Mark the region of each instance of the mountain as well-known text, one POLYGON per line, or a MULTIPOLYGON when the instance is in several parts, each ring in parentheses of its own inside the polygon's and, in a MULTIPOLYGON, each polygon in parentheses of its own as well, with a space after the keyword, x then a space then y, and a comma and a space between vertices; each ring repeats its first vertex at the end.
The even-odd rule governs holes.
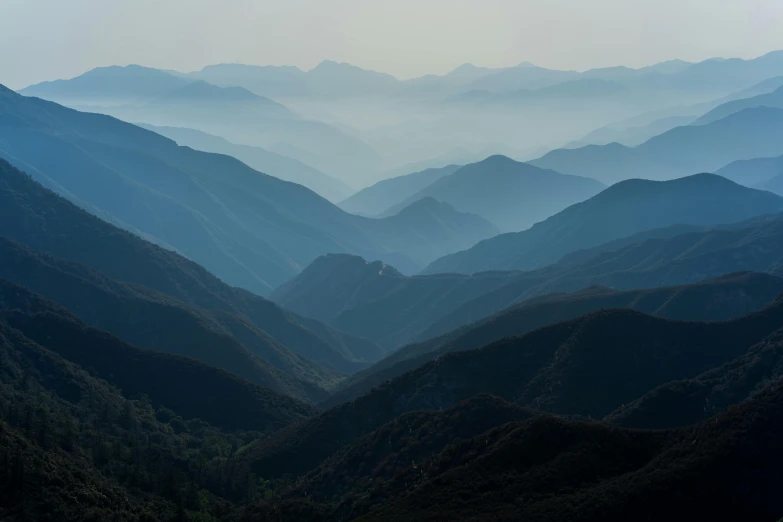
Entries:
MULTIPOLYGON (((2 281, 0 285, 3 306, 0 310, 3 325, 14 330, 29 341, 37 344, 113 384, 131 396, 145 393, 156 408, 163 404, 185 418, 198 418, 224 428, 270 431, 312 415, 316 409, 286 396, 252 384, 231 374, 188 358, 134 347, 103 331, 90 328, 63 308, 32 293, 17 285, 2 281), (224 407, 230 400, 233 408, 224 407)), ((70 389, 64 388, 58 392, 68 399, 78 397, 78 386, 70 389)))
POLYGON ((605 188, 602 184, 590 179, 565 175, 518 162, 504 156, 492 156, 482 161, 464 166, 453 173, 442 177, 386 211, 382 216, 419 199, 429 197, 445 202, 462 211, 479 215, 498 225, 504 231, 523 230, 571 205, 592 197, 605 188))
POLYGON ((19 91, 27 96, 43 97, 64 104, 81 104, 118 105, 137 102, 142 99, 158 96, 186 86, 190 81, 159 70, 136 65, 101 67, 93 69, 75 78, 45 82, 30 86, 19 91))
POLYGON ((596 285, 628 290, 690 284, 740 271, 754 271, 779 275, 783 264, 783 224, 780 213, 726 226, 702 227, 681 225, 652 230, 567 255, 558 263, 531 271, 487 271, 471 275, 451 274, 405 277, 386 267, 382 270, 361 269, 367 264, 360 258, 351 261, 350 256, 321 258, 299 276, 276 291, 272 298, 287 307, 305 315, 319 318, 357 335, 373 339, 390 349, 440 336, 453 330, 490 316, 529 299, 556 292, 574 292, 596 285), (329 281, 339 281, 339 290, 329 285, 329 281))
POLYGON ((437 252, 444 249, 452 251, 456 251, 475 244, 483 239, 497 235, 501 232, 494 224, 477 215, 458 211, 450 205, 430 197, 424 197, 411 203, 394 214, 380 221, 391 229, 390 234, 395 230, 410 230, 411 236, 407 239, 420 246, 408 249, 407 254, 416 262, 424 264, 426 259, 437 258, 437 252))
POLYGON ((780 210, 783 199, 770 193, 746 188, 718 176, 707 174, 701 174, 664 182, 633 179, 618 183, 586 201, 576 204, 522 232, 501 235, 481 242, 469 250, 450 255, 433 262, 424 272, 428 274, 450 272, 473 273, 485 270, 528 270, 542 267, 555 262, 570 252, 594 246, 646 230, 678 224, 706 225, 736 222, 755 216, 780 210))
MULTIPOLYGON (((776 436, 780 433, 783 387, 775 380, 749 400, 724 413, 694 426, 666 432, 623 430, 596 423, 572 421, 546 415, 502 425, 473 438, 457 442, 441 452, 407 466, 394 479, 365 487, 362 483, 342 499, 338 513, 364 513, 356 521, 423 520, 524 520, 535 521, 568 520, 586 522, 630 520, 642 513, 648 521, 662 521, 675 519, 746 520, 756 521, 775 520, 779 512, 776 489, 782 484, 777 472, 781 461, 776 451, 776 436)), ((330 515, 335 511, 326 507, 325 514, 330 515)))
POLYGON ((340 208, 348 212, 360 215, 373 216, 381 214, 383 211, 404 201, 417 192, 443 177, 450 175, 461 167, 458 165, 449 165, 444 167, 427 169, 422 171, 383 180, 352 195, 339 203, 340 208))
POLYGON ((248 454, 254 470, 271 477, 286 473, 301 473, 313 468, 336 451, 405 412, 423 409, 436 410, 449 407, 477 394, 488 393, 526 407, 552 413, 601 418, 659 385, 675 380, 693 377, 733 359, 783 326, 783 301, 779 299, 762 310, 731 321, 708 323, 675 321, 654 317, 630 310, 604 310, 535 330, 521 337, 506 338, 478 349, 450 353, 382 384, 354 401, 338 406, 300 424, 286 428, 254 446, 248 454))
POLYGON ((38 84, 21 90, 21 94, 27 94, 62 103, 72 108, 111 115, 128 122, 142 122, 153 125, 191 128, 220 136, 235 143, 260 147, 290 156, 344 181, 352 180, 358 185, 371 173, 381 169, 381 159, 373 149, 360 140, 323 122, 304 119, 279 103, 238 86, 218 86, 196 79, 189 79, 163 71, 135 66, 114 67, 99 71, 102 81, 94 82, 92 71, 71 80, 63 80, 64 84, 38 84), (144 84, 149 76, 158 78, 162 75, 169 76, 170 88, 151 91, 142 90, 137 98, 120 103, 116 102, 115 84, 144 84), (80 90, 80 86, 86 83, 91 87, 83 95, 93 97, 85 99, 60 96, 61 91, 80 90))
POLYGON ((575 71, 561 71, 548 69, 527 64, 522 64, 518 66, 502 69, 497 72, 478 78, 464 87, 465 91, 478 91, 483 90, 493 92, 511 92, 523 89, 537 89, 579 78, 579 73, 575 71))
POLYGON ((607 417, 607 421, 613 424, 637 428, 659 428, 698 422, 752 396, 770 382, 780 380, 783 357, 783 332, 779 331, 751 348, 744 354, 725 364, 707 371, 693 378, 674 381, 660 385, 634 401, 619 408, 607 417))
POLYGON ((590 177, 606 183, 612 183, 633 177, 663 180, 703 172, 711 172, 737 160, 779 155, 782 150, 779 144, 783 131, 783 108, 757 107, 743 110, 706 124, 677 127, 650 139, 635 147, 627 147, 616 143, 600 146, 590 146, 574 149, 558 149, 530 162, 538 167, 552 169, 562 173, 590 177))
POLYGON ((330 255, 317 259, 298 276, 280 287, 272 294, 271 299, 282 306, 302 315, 318 319, 354 332, 361 332, 360 336, 373 339, 387 349, 391 350, 409 342, 412 336, 430 327, 436 320, 464 303, 504 285, 517 278, 518 274, 513 272, 490 272, 472 275, 453 274, 405 277, 391 266, 378 261, 368 262, 358 256, 330 255))
POLYGON ((759 188, 780 194, 774 186, 768 187, 767 184, 773 180, 776 176, 783 174, 783 156, 751 159, 733 162, 717 170, 715 173, 733 181, 744 185, 759 188))
POLYGON ((553 293, 529 299, 473 323, 450 330, 447 320, 440 321, 419 337, 426 340, 414 343, 401 348, 375 364, 350 376, 321 405, 328 408, 356 399, 386 381, 451 352, 476 349, 507 337, 519 336, 547 325, 575 318, 588 313, 611 308, 628 308, 668 319, 710 321, 732 319, 761 309, 783 291, 783 279, 771 275, 742 272, 688 285, 624 291, 615 290, 602 286, 592 286, 573 293, 553 293), (437 336, 431 336, 439 331, 448 331, 437 336))
POLYGON ((344 199, 355 191, 342 182, 300 161, 261 148, 235 144, 220 137, 201 132, 194 129, 167 127, 157 127, 150 125, 139 125, 142 127, 173 140, 182 146, 187 146, 201 151, 228 155, 238 159, 257 171, 268 174, 283 180, 303 185, 333 203, 344 199))
POLYGON ((759 188, 761 188, 777 194, 783 195, 783 172, 770 179, 760 184, 759 188))
POLYGON ((315 414, 314 408, 188 358, 135 348, 102 331, 87 327, 63 308, 0 279, 0 427, 0 501, 2 517, 9 520, 174 520, 187 512, 190 517, 231 519, 226 499, 246 499, 262 493, 262 487, 254 488, 247 474, 224 474, 226 463, 236 459, 245 446, 279 428, 315 414))
MULTIPOLYGON (((195 263, 171 251, 158 247, 85 212, 63 198, 46 189, 6 163, 0 160, 0 235, 65 261, 87 265, 113 280, 142 285, 180 301, 191 307, 211 311, 225 319, 235 336, 250 344, 264 340, 265 333, 287 348, 314 361, 321 361, 328 365, 341 361, 369 361, 379 358, 382 352, 371 342, 345 334, 316 321, 297 316, 250 292, 229 286, 195 263), (259 335, 248 335, 247 331, 260 330, 259 335), (239 316, 235 324, 231 316, 239 316)), ((101 286, 105 286, 98 276, 80 271, 81 277, 96 278, 101 286)), ((56 291, 42 287, 42 291, 56 291)), ((78 296, 68 297, 78 301, 78 296)))
POLYGON ((345 63, 340 63, 326 60, 307 72, 295 67, 258 66, 239 64, 219 64, 207 66, 200 71, 188 73, 187 77, 206 81, 220 86, 240 86, 263 96, 282 97, 308 97, 329 99, 363 95, 389 93, 399 88, 399 81, 390 75, 364 69, 345 63))
POLYGON ((737 100, 731 101, 721 105, 708 112, 696 120, 693 125, 701 125, 720 120, 730 115, 750 108, 769 107, 783 108, 783 87, 780 87, 772 92, 737 100))
MULTIPOLYGON (((593 78, 579 78, 549 85, 540 86, 510 91, 495 92, 491 89, 474 89, 459 93, 447 98, 446 102, 450 104, 485 105, 502 105, 508 107, 517 107, 527 105, 553 104, 561 108, 565 105, 580 107, 588 103, 633 103, 635 98, 634 93, 626 87, 617 83, 603 79, 593 78)), ((476 82, 483 82, 489 79, 485 77, 476 82)))
POLYGON ((273 390, 307 401, 323 400, 330 385, 339 379, 342 372, 348 373, 367 365, 369 361, 359 362, 334 350, 321 352, 318 363, 292 351, 246 319, 234 314, 211 312, 197 308, 143 286, 116 281, 83 265, 65 262, 33 251, 0 236, 0 277, 25 287, 67 308, 92 327, 110 332, 136 347, 191 357, 273 390))
MULTIPOLYGON (((368 219, 348 214, 304 187, 257 172, 232 157, 195 151, 151 132, 107 116, 82 113, 35 98, 25 98, 5 89, 0 94, 0 106, 5 111, 0 126, 0 155, 26 171, 36 179, 91 212, 129 230, 177 251, 201 264, 227 282, 264 295, 320 255, 331 252, 350 252, 393 261, 401 270, 414 271, 436 257, 452 250, 453 237, 444 238, 443 244, 431 236, 423 238, 420 231, 432 229, 433 223, 417 222, 413 228, 405 221, 368 219), (420 255, 425 249, 432 255, 412 261, 407 251, 420 255)), ((476 242, 476 237, 463 238, 463 244, 476 242)))

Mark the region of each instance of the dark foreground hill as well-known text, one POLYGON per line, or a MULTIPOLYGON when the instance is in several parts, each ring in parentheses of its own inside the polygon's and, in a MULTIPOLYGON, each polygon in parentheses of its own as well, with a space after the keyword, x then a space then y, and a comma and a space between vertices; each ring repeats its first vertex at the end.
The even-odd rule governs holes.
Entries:
POLYGON ((370 367, 354 374, 340 384, 338 390, 320 404, 325 407, 332 407, 359 397, 385 382, 451 352, 475 349, 507 337, 519 336, 538 328, 602 309, 615 308, 629 308, 668 319, 711 321, 731 319, 763 308, 783 291, 783 278, 770 275, 753 273, 740 273, 689 285, 640 290, 620 291, 600 286, 590 287, 572 294, 553 294, 531 299, 479 321, 430 339, 403 347, 370 367))
POLYGON ((260 443, 249 454, 255 471, 268 476, 304 473, 345 445, 409 410, 446 408, 479 393, 488 393, 519 404, 548 412, 601 418, 665 382, 693 377, 738 357, 783 325, 783 301, 779 299, 763 310, 731 321, 712 323, 683 322, 657 318, 630 310, 606 310, 535 330, 521 337, 506 338, 479 349, 451 353, 382 384, 354 401, 336 407, 295 427, 291 427, 260 443))
POLYGON ((546 415, 534 415, 492 396, 476 397, 441 412, 411 412, 361 438, 282 491, 283 501, 262 503, 249 510, 258 520, 332 520, 341 521, 410 520, 443 521, 447 520, 622 521, 640 519, 655 521, 683 520, 756 521, 777 520, 781 507, 778 492, 783 483, 778 469, 783 462, 776 441, 783 433, 783 382, 776 379, 745 402, 695 426, 667 431, 645 431, 621 429, 594 422, 577 421, 546 415), (447 434, 452 442, 444 443, 441 434, 447 434))
POLYGON ((355 214, 371 216, 378 215, 402 202, 420 190, 425 188, 439 179, 453 173, 461 167, 460 165, 450 165, 443 167, 426 169, 422 171, 386 179, 379 182, 358 192, 339 203, 340 208, 355 214))
POLYGON ((279 428, 313 414, 314 408, 188 358, 134 348, 105 332, 89 328, 63 308, 0 279, 0 499, 0 519, 25 521, 106 520, 149 522, 192 519, 233 520, 232 503, 247 502, 264 491, 262 486, 235 465, 241 448, 279 428))
POLYGON ((111 279, 145 286, 194 307, 238 316, 291 350, 315 361, 336 360, 369 361, 380 356, 380 350, 370 342, 345 334, 313 320, 298 317, 266 300, 242 289, 230 287, 195 263, 173 252, 156 246, 89 214, 45 188, 5 162, 0 161, 0 235, 24 244, 37 251, 51 255, 62 260, 87 265, 111 279))
POLYGON ((485 270, 528 270, 542 267, 556 262, 568 253, 652 229, 676 225, 711 225, 736 222, 781 210, 783 199, 771 193, 747 188, 715 175, 701 174, 664 182, 635 179, 619 183, 584 202, 576 204, 523 232, 502 235, 480 242, 471 249, 446 256, 432 263, 423 273, 473 273, 485 270))

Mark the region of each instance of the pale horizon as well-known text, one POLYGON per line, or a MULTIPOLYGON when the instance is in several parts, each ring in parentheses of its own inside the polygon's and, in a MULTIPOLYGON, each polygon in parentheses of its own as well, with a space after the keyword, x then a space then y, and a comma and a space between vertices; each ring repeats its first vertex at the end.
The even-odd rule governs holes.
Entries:
POLYGON ((155 68, 191 71, 216 63, 241 63, 251 65, 295 66, 307 71, 324 60, 349 63, 365 69, 388 73, 402 80, 429 74, 442 75, 465 63, 492 68, 508 67, 527 61, 548 69, 581 70, 614 66, 640 67, 674 59, 696 62, 716 57, 749 59, 783 47, 783 34, 776 30, 783 21, 783 3, 766 0, 734 0, 717 4, 711 0, 661 1, 595 0, 577 3, 564 0, 427 1, 402 0, 394 3, 352 0, 341 0, 327 3, 310 0, 291 0, 284 5, 274 2, 195 0, 138 0, 134 2, 108 2, 101 0, 4 0, 0 4, 0 45, 15 52, 0 55, 1 83, 17 89, 42 81, 73 77, 99 66, 137 64, 155 68))

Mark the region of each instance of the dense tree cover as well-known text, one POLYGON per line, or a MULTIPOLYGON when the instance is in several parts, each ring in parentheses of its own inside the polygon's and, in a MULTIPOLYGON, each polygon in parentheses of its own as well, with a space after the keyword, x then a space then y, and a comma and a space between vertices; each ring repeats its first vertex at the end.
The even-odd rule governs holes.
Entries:
POLYGON ((506 337, 519 336, 538 328, 602 309, 613 308, 629 308, 671 319, 711 321, 730 319, 763 308, 783 290, 783 278, 771 275, 746 272, 734 274, 690 285, 626 291, 613 290, 607 287, 595 286, 571 294, 555 293, 531 299, 479 321, 418 343, 413 343, 394 352, 371 367, 349 376, 321 405, 328 408, 356 398, 380 384, 448 353, 479 348, 506 337))
POLYGON ((182 417, 161 404, 156 407, 146 395, 137 393, 128 398, 115 386, 33 342, 2 319, 0 324, 0 460, 3 464, 0 474, 0 516, 5 520, 140 520, 188 520, 189 513, 201 513, 192 520, 220 520, 233 510, 228 499, 245 500, 264 493, 263 482, 251 476, 234 474, 238 450, 265 434, 254 431, 223 431, 197 418, 182 417))

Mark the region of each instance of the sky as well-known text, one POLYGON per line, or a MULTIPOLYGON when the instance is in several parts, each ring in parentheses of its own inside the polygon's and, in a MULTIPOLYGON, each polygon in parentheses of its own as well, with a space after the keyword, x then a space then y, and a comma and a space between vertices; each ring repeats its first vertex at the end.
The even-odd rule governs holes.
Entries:
POLYGON ((494 67, 512 66, 526 60, 545 67, 582 70, 615 65, 642 66, 674 58, 696 61, 716 56, 751 58, 783 47, 783 0, 247 0, 0 0, 0 83, 16 89, 44 80, 74 77, 96 66, 136 64, 187 71, 196 70, 208 64, 230 62, 263 65, 294 65, 307 70, 326 58, 392 74, 402 79, 428 74, 443 74, 463 63, 494 67))

